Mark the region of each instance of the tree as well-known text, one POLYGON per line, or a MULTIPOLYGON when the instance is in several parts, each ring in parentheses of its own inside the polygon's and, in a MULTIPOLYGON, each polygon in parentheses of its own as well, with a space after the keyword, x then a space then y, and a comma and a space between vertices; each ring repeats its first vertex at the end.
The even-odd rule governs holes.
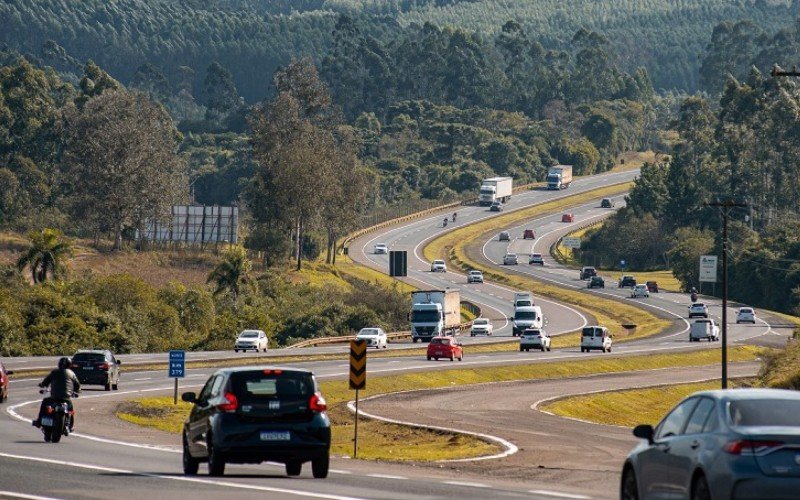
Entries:
POLYGON ((84 106, 91 98, 96 97, 109 90, 118 90, 122 88, 121 84, 91 60, 89 60, 84 69, 84 75, 79 82, 80 94, 75 100, 76 104, 80 107, 84 106))
POLYGON ((151 63, 147 63, 139 66, 131 81, 130 85, 140 90, 148 95, 151 100, 158 101, 163 101, 169 96, 170 88, 169 82, 160 69, 151 63))
POLYGON ((231 73, 219 63, 215 61, 208 66, 206 76, 204 83, 204 88, 209 112, 218 116, 226 115, 232 112, 239 104, 239 96, 231 73))
POLYGON ((223 293, 229 293, 235 302, 240 294, 242 284, 247 282, 249 278, 249 274, 252 268, 252 264, 248 257, 245 249, 240 246, 233 246, 225 252, 221 261, 211 272, 207 279, 207 283, 214 283, 215 287, 213 294, 217 296, 223 293))
POLYGON ((72 243, 68 240, 64 239, 60 231, 52 229, 45 229, 40 232, 31 232, 28 236, 31 242, 29 249, 17 260, 17 267, 21 273, 27 266, 30 270, 31 276, 34 283, 40 283, 46 281, 48 277, 57 278, 63 276, 66 271, 66 261, 72 254, 72 243))
POLYGON ((179 199, 185 186, 185 163, 177 154, 179 137, 169 116, 164 109, 148 100, 143 94, 117 90, 109 90, 87 102, 81 110, 71 106, 65 112, 63 131, 66 143, 64 158, 69 186, 72 191, 72 207, 74 215, 81 218, 97 233, 110 230, 114 236, 114 249, 120 249, 122 230, 127 226, 141 229, 146 220, 166 215, 170 206, 179 199))

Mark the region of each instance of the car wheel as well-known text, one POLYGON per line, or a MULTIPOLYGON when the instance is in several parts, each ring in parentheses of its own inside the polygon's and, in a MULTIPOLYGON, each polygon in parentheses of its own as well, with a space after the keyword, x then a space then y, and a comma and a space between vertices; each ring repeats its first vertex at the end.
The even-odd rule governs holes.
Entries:
POLYGON ((545 346, 543 346, 540 348, 541 352, 545 352, 545 348, 546 350, 545 346))
POLYGON ((459 361, 463 361, 463 352, 459 357, 458 359, 459 361))
POLYGON ((117 378, 116 382, 112 384, 112 390, 116 391, 120 388, 118 386, 119 384, 119 378, 117 378))
POLYGON ((548 353, 549 352, 551 351, 551 347, 549 345, 547 348, 548 353))
POLYGON ((330 455, 326 454, 318 458, 312 460, 312 473, 314 478, 320 479, 324 479, 328 476, 329 466, 329 456, 330 455))
POLYGON ((106 383, 105 382, 104 389, 107 391, 111 391, 112 387, 111 379, 109 378, 106 383))
POLYGON ((452 363, 454 360, 454 355, 451 354, 450 358, 449 358, 452 363))
POLYGON ((434 360, 438 362, 439 358, 438 357, 434 357, 434 360))
POLYGON ((620 500, 637 500, 639 499, 637 482, 635 473, 632 467, 627 467, 623 473, 620 491, 620 500))
POLYGON ((237 353, 240 351, 238 349, 234 349, 234 352, 237 353))
POLYGON ((431 356, 427 356, 427 360, 430 361, 432 359, 431 356))
POLYGON ((699 475, 693 480, 692 487, 691 500, 710 500, 711 496, 708 484, 705 477, 701 474, 699 475))
POLYGON ((520 346, 520 352, 523 352, 525 350, 524 347, 520 346))
POLYGON ((285 464, 286 474, 289 476, 297 476, 301 474, 302 470, 302 462, 296 461, 292 461, 285 464))
POLYGON ((183 438, 183 470, 185 475, 197 475, 199 468, 199 461, 191 456, 185 436, 183 438))
POLYGON ((611 347, 608 347, 607 352, 609 352, 610 353, 612 349, 611 347))
POLYGON ((413 338, 412 341, 413 343, 417 343, 418 339, 419 338, 413 338))
POLYGON ((223 476, 225 468, 225 460, 213 445, 213 439, 211 435, 209 435, 207 444, 208 454, 208 468, 210 476, 223 476))

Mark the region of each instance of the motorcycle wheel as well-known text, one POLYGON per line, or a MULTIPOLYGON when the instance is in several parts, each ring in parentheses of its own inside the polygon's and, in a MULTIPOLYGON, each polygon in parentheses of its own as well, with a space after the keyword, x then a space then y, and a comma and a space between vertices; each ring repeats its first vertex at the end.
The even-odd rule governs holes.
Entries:
POLYGON ((42 432, 44 436, 44 441, 48 443, 51 442, 50 428, 46 427, 42 427, 42 432))
POLYGON ((63 415, 57 414, 53 418, 53 426, 49 428, 50 434, 50 441, 54 443, 59 443, 63 434, 64 426, 64 419, 63 415))

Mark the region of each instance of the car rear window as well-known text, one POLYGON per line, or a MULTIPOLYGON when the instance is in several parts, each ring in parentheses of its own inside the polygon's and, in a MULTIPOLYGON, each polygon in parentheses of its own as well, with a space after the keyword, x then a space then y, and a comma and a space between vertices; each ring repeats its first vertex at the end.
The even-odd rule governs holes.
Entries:
POLYGON ((433 338, 430 343, 433 344, 449 345, 451 340, 447 339, 437 338, 433 338))
POLYGON ((582 333, 583 336, 587 336, 590 337, 594 336, 595 332, 595 329, 591 327, 587 327, 589 328, 583 328, 582 333))
POLYGON ((783 426, 800 427, 800 400, 774 399, 750 399, 746 400, 732 401, 729 406, 729 413, 732 424, 738 426, 783 426))
POLYGON ((105 361, 105 355, 102 353, 76 353, 73 357, 73 361, 80 362, 100 362, 105 361))
POLYGON ((263 399, 303 397, 309 396, 314 393, 315 389, 312 375, 303 373, 293 373, 269 374, 264 371, 249 371, 245 372, 236 372, 231 375, 231 384, 232 390, 239 400, 245 402, 253 402, 263 399))

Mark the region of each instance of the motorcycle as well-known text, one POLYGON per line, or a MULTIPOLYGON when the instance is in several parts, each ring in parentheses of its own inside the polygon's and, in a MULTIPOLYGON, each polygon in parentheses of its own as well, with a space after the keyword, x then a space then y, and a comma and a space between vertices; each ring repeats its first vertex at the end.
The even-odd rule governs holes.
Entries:
POLYGON ((454 213, 452 217, 452 222, 456 222, 457 213, 454 213))
MULTIPOLYGON (((42 413, 39 420, 41 429, 44 436, 44 442, 58 443, 62 436, 69 436, 69 429, 74 410, 70 410, 67 402, 55 400, 51 398, 46 398, 42 413)), ((39 394, 46 394, 49 390, 41 389, 39 394)), ((71 397, 78 397, 78 393, 73 393, 71 397)))
POLYGON ((446 218, 444 218, 443 225, 443 227, 446 227, 448 222, 448 219, 446 218))
POLYGON ((698 298, 698 294, 694 292, 690 295, 691 302, 693 303, 697 302, 698 298))

